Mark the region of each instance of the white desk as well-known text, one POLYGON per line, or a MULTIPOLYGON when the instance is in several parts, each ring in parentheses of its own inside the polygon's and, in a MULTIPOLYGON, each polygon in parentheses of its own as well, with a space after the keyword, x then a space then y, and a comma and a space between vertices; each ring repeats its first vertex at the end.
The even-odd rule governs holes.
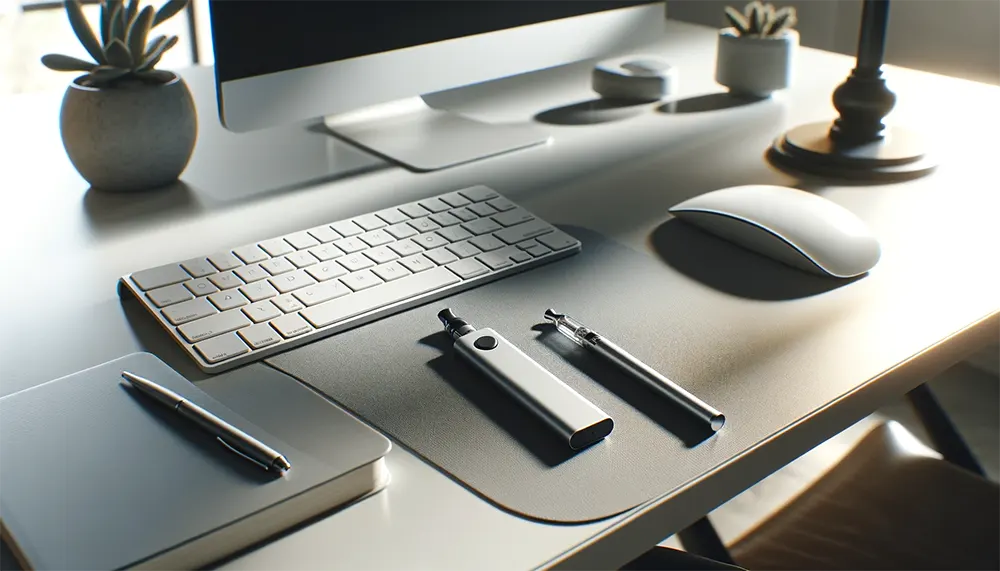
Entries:
MULTIPOLYGON (((852 59, 803 48, 794 89, 763 103, 716 111, 668 114, 646 105, 632 118, 590 125, 550 125, 554 144, 431 174, 415 174, 371 161, 361 174, 309 185, 290 184, 307 173, 330 170, 319 161, 355 163, 359 153, 318 133, 288 135, 291 139, 244 139, 238 155, 210 148, 202 137, 189 173, 190 188, 128 197, 89 192, 64 155, 58 133, 59 94, 7 98, 0 105, 0 188, 6 201, 0 233, 2 342, 0 346, 0 396, 141 349, 176 358, 171 345, 144 346, 143 321, 128 321, 115 289, 116 278, 126 273, 475 184, 489 184, 554 223, 583 226, 655 256, 649 236, 668 218, 667 207, 689 196, 736 184, 774 183, 811 189, 861 215, 884 240, 884 260, 860 288, 845 287, 798 300, 772 301, 736 296, 677 272, 666 295, 687 297, 695 310, 664 327, 684 327, 696 335, 723 334, 726 327, 744 328, 745 336, 691 359, 738 388, 752 379, 792 386, 808 383, 836 388, 838 396, 819 410, 803 411, 796 422, 720 464, 716 470, 619 517, 582 526, 536 524, 496 509, 397 445, 388 458, 394 481, 385 492, 228 563, 233 568, 453 569, 534 568, 561 562, 573 568, 612 568, 630 559, 791 460, 997 336, 1000 284, 997 256, 999 200, 995 185, 995 140, 973 138, 1000 131, 999 88, 895 68, 885 74, 901 99, 892 120, 908 120, 943 143, 943 167, 928 179, 883 187, 830 186, 775 171, 762 158, 769 141, 790 126, 833 117, 830 95, 851 69, 852 59), (275 163, 274 154, 292 139, 312 150, 297 162, 275 163), (228 162, 217 180, 205 169, 223 156, 228 162), (241 179, 249 191, 233 187, 241 179)), ((595 98, 589 90, 589 67, 585 63, 445 94, 438 99, 450 108, 493 121, 527 122, 538 113, 595 98)), ((715 39, 711 29, 676 23, 657 50, 681 70, 682 111, 712 99, 689 99, 721 90, 712 81, 715 39)), ((795 403, 763 402, 747 391, 744 405, 761 414, 795 403)), ((592 116, 573 108, 541 115, 566 123, 592 116)), ((208 69, 188 72, 192 84, 211 76, 208 69)), ((200 108, 201 122, 216 121, 214 108, 200 108)), ((225 377, 201 381, 210 393, 225 377)))

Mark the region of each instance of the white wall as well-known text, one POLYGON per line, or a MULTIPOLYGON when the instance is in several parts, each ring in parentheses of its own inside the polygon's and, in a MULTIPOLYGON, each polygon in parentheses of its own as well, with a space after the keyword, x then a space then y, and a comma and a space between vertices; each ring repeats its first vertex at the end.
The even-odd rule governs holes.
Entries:
MULTIPOLYGON (((986 82, 1000 85, 1000 0, 895 0, 891 3, 886 52, 887 63, 986 82)), ((861 13, 861 0, 792 0, 785 2, 777 0, 775 6, 793 6, 797 9, 802 44, 812 47, 848 54, 855 53, 861 13)), ((668 18, 714 26, 726 25, 723 10, 727 4, 742 8, 743 1, 731 2, 720 0, 667 0, 668 18)))

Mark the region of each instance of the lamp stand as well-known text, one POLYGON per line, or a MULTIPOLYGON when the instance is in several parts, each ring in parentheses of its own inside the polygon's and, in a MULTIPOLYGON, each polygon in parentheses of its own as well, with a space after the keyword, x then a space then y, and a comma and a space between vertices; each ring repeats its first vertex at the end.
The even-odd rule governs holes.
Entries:
POLYGON ((876 182, 912 179, 929 173, 937 164, 927 156, 924 142, 918 133, 904 127, 888 127, 881 122, 896 104, 896 95, 887 87, 882 75, 885 41, 888 22, 889 0, 864 0, 856 64, 850 76, 833 93, 833 103, 840 116, 831 123, 813 123, 795 127, 776 140, 768 152, 769 159, 778 166, 812 174, 876 182))

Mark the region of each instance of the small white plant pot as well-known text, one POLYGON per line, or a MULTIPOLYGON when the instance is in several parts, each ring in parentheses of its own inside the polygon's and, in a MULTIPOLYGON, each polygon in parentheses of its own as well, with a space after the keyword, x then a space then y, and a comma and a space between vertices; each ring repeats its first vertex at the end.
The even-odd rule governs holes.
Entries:
POLYGON ((791 86, 795 55, 799 44, 799 33, 794 30, 786 30, 781 36, 764 38, 739 36, 735 28, 726 28, 719 31, 716 64, 716 81, 727 88, 735 95, 742 95, 761 98, 768 97, 775 91, 791 86))

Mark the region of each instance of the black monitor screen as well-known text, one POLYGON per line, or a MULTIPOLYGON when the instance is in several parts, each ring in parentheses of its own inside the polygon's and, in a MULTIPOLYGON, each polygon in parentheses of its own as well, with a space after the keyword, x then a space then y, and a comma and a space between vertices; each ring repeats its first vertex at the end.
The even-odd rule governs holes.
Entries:
POLYGON ((375 0, 358 1, 326 0, 212 0, 210 4, 216 73, 220 81, 228 81, 483 33, 625 7, 653 3, 649 0, 618 1, 600 0, 505 0, 397 1, 375 0))

